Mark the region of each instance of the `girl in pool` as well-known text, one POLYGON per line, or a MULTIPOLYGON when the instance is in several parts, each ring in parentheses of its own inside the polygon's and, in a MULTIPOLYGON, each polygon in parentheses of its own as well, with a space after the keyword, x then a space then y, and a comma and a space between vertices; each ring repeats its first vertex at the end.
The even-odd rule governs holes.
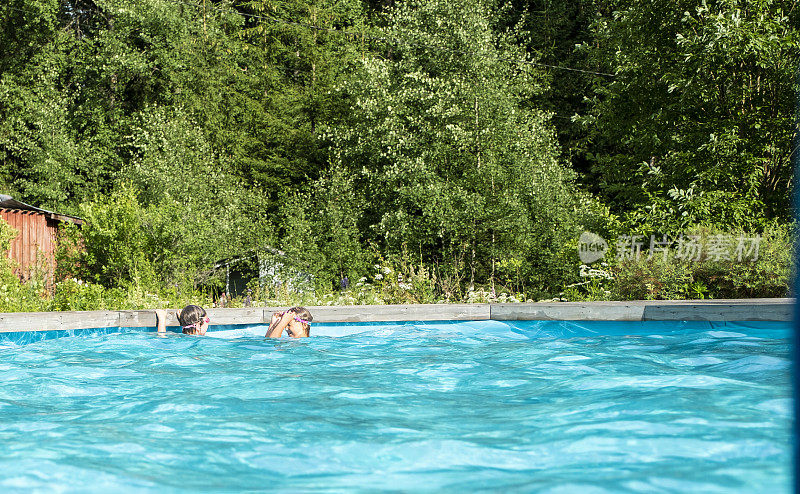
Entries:
MULTIPOLYGON (((284 328, 289 337, 296 338, 308 337, 310 333, 310 324, 314 316, 304 307, 292 307, 285 312, 274 312, 266 337, 273 338, 281 338, 284 328)), ((190 335, 204 336, 208 329, 210 320, 203 308, 196 305, 187 305, 180 313, 176 314, 183 333, 190 335)), ((157 332, 163 335, 166 331, 166 310, 160 309, 155 311, 157 322, 157 332)))
MULTIPOLYGON (((207 315, 205 310, 201 307, 196 305, 187 305, 181 312, 176 314, 180 325, 181 325, 183 334, 202 336, 206 334, 209 326, 210 320, 207 315)), ((166 311, 161 309, 156 310, 157 328, 158 333, 166 333, 166 311)))
POLYGON ((286 311, 273 313, 270 325, 265 337, 270 338, 280 338, 285 328, 288 336, 294 338, 301 338, 310 336, 310 324, 313 319, 313 317, 306 307, 292 307, 286 311))

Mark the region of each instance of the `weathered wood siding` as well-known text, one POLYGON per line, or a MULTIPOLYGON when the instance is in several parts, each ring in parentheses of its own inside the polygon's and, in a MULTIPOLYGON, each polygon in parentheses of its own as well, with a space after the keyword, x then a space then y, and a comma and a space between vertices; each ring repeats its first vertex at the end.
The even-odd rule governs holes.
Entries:
POLYGON ((32 271, 38 267, 43 270, 45 274, 51 281, 55 266, 55 253, 58 222, 39 212, 11 209, 0 209, 0 217, 18 232, 17 236, 12 240, 9 251, 8 256, 17 263, 16 273, 23 279, 30 277, 32 271))
MULTIPOLYGON (((332 306, 308 307, 317 323, 366 321, 519 320, 569 320, 646 321, 651 320, 674 321, 792 321, 795 299, 783 298, 779 299, 752 299, 685 301, 581 302, 570 303, 414 305, 360 306, 332 306)), ((57 330, 74 330, 90 328, 148 327, 155 331, 156 318, 153 310, 133 311, 104 311, 25 313, 0 313, 0 333, 57 330)), ((253 307, 249 308, 211 308, 206 310, 213 324, 268 324, 274 311, 287 309, 285 307, 253 307)), ((174 326, 178 324, 174 308, 167 311, 167 326, 174 326)))

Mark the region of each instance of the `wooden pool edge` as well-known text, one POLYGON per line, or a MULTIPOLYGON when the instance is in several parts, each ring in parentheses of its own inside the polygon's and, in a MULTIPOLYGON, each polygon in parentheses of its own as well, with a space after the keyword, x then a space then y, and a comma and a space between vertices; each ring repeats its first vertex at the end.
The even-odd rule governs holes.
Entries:
MULTIPOLYGON (((505 320, 646 321, 791 321, 793 317, 794 298, 759 299, 584 302, 555 302, 500 304, 448 304, 321 306, 309 307, 316 323, 351 322, 505 320)), ((0 313, 0 333, 37 331, 72 330, 88 328, 155 327, 155 316, 153 310, 121 311, 89 311, 0 313)), ((252 307, 248 308, 213 308, 207 310, 213 324, 267 324, 273 311, 282 307, 252 307)), ((177 325, 174 310, 169 310, 168 325, 177 325)))

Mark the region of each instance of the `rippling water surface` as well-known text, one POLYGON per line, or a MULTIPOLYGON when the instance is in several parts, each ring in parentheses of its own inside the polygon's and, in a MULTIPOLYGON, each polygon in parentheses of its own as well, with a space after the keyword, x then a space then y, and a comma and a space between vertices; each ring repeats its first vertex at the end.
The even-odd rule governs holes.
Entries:
POLYGON ((332 490, 578 492, 788 492, 790 484, 790 422, 791 400, 788 353, 789 325, 688 327, 684 325, 643 327, 602 325, 577 328, 564 324, 490 322, 481 323, 350 326, 314 326, 318 336, 304 340, 263 340, 264 327, 220 331, 216 339, 134 332, 53 339, 25 344, 0 343, 0 491, 160 492, 206 490, 332 490))

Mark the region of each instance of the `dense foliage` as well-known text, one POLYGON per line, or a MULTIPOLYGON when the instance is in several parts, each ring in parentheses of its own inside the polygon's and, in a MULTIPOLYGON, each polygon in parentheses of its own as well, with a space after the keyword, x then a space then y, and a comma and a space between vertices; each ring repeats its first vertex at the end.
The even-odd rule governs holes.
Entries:
POLYGON ((790 216, 788 194, 793 173, 790 160, 800 40, 800 13, 786 2, 770 0, 725 0, 717 2, 626 2, 608 18, 598 18, 593 23, 594 43, 580 44, 590 60, 596 60, 599 66, 613 67, 615 78, 597 89, 583 121, 592 128, 586 136, 608 150, 592 157, 594 169, 610 202, 626 205, 634 222, 648 222, 664 231, 707 221, 736 228, 761 229, 766 219, 790 216))
MULTIPOLYGON (((0 5, 0 192, 41 207, 86 218, 87 226, 63 231, 57 285, 15 283, 11 264, 0 264, 0 310, 64 309, 177 304, 192 300, 208 303, 226 288, 231 267, 263 278, 249 286, 258 300, 317 303, 471 301, 496 299, 775 296, 786 292, 791 241, 792 142, 800 60, 800 11, 790 0, 531 0, 404 0, 390 3, 370 0, 10 0, 0 5), (764 235, 764 255, 758 263, 610 262, 601 281, 579 276, 578 235, 587 229, 610 240, 624 234, 677 234, 699 231, 764 235)), ((0 251, 12 234, 0 221, 0 251)))

